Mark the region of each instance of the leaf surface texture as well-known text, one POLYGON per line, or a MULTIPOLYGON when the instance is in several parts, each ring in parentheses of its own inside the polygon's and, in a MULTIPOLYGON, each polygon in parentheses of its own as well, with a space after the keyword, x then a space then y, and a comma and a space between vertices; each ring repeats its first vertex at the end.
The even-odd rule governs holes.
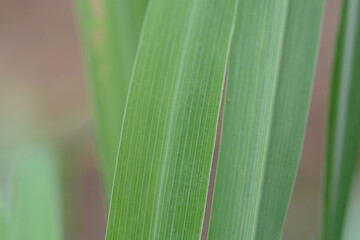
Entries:
POLYGON ((272 1, 254 0, 239 0, 235 30, 232 45, 226 94, 222 132, 209 231, 209 239, 244 239, 248 240, 269 239, 281 239, 283 224, 292 191, 302 147, 308 112, 322 19, 323 0, 276 0, 272 1))
POLYGON ((122 130, 109 216, 106 239, 199 239, 201 233, 206 201, 222 93, 234 21, 235 21, 236 0, 223 1, 189 0, 179 1, 153 0, 149 2, 130 85, 122 130))

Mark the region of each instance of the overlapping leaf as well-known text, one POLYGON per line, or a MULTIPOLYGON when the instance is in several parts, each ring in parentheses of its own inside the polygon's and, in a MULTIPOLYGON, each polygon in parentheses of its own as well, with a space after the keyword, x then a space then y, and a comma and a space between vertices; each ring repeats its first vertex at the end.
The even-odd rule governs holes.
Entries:
POLYGON ((256 0, 240 0, 232 46, 226 95, 227 103, 225 103, 223 125, 209 232, 209 239, 281 239, 282 228, 292 190, 302 146, 316 61, 323 7, 323 0, 276 0, 272 1, 256 0))
POLYGON ((236 8, 236 0, 219 1, 197 0, 171 1, 163 0, 152 0, 149 4, 131 82, 126 111, 123 124, 109 216, 106 239, 199 239, 201 232, 204 214, 218 118, 236 8))
POLYGON ((77 0, 78 10, 83 38, 85 53, 90 76, 93 101, 95 108, 95 115, 97 140, 100 156, 100 163, 105 191, 106 199, 109 201, 112 185, 121 127, 132 66, 134 61, 139 35, 147 2, 147 0, 77 0))

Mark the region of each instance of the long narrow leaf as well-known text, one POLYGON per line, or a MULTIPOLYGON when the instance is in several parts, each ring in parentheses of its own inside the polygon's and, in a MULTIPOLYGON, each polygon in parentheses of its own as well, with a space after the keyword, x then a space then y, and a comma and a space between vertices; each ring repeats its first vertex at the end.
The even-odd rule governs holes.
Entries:
POLYGON ((355 164, 358 152, 360 132, 360 29, 360 0, 345 0, 343 5, 342 18, 338 37, 337 50, 332 81, 329 113, 328 134, 326 164, 326 170, 323 217, 323 239, 330 240, 341 239, 345 213, 347 208, 349 193, 353 179, 355 164))
POLYGON ((171 1, 165 0, 152 0, 149 4, 130 87, 125 116, 123 124, 109 216, 106 239, 198 239, 201 233, 208 187, 224 80, 236 8, 236 0, 219 1, 197 0, 171 1))
POLYGON ((77 0, 78 10, 86 56, 87 63, 91 82, 91 87, 95 109, 95 118, 96 124, 97 140, 100 156, 100 163, 105 191, 106 199, 109 200, 110 196, 114 173, 116 157, 119 141, 120 131, 125 105, 131 71, 135 56, 140 31, 147 1, 148 0, 77 0))
POLYGON ((323 7, 323 0, 276 0, 272 1, 260 0, 240 0, 231 54, 224 112, 223 126, 209 233, 209 239, 281 239, 282 228, 292 190, 302 146, 316 61, 323 7))

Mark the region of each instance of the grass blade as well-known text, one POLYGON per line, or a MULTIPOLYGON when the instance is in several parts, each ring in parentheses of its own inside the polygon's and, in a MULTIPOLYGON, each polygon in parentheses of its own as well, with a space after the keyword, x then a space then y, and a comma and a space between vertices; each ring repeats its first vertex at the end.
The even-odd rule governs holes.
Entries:
POLYGON ((9 221, 7 235, 9 240, 20 240, 24 239, 33 240, 59 240, 63 238, 62 220, 61 213, 59 177, 57 170, 57 160, 53 152, 43 146, 29 147, 19 150, 14 157, 14 169, 12 179, 12 191, 9 221))
POLYGON ((323 7, 323 0, 288 1, 280 0, 271 1, 253 0, 240 0, 231 54, 224 112, 223 125, 209 232, 209 239, 280 239, 284 220, 292 190, 302 146, 316 61, 323 7))
POLYGON ((200 237, 205 207, 220 106, 236 6, 236 0, 221 1, 193 0, 177 1, 153 0, 149 3, 132 78, 123 125, 109 216, 106 239, 195 239, 200 237))
POLYGON ((86 58, 91 82, 91 86, 93 101, 95 108, 95 116, 97 141, 100 157, 100 164, 103 180, 103 184, 107 202, 109 202, 114 173, 116 157, 118 146, 121 126, 125 105, 131 71, 136 52, 137 44, 145 10, 147 0, 76 0, 78 12, 82 33, 86 58))
POLYGON ((336 56, 334 64, 334 69, 331 88, 327 143, 326 168, 323 219, 323 239, 329 240, 341 238, 343 228, 344 218, 348 203, 349 193, 353 179, 355 164, 358 152, 360 129, 360 68, 360 0, 345 0, 343 4, 342 18, 339 31, 336 56))

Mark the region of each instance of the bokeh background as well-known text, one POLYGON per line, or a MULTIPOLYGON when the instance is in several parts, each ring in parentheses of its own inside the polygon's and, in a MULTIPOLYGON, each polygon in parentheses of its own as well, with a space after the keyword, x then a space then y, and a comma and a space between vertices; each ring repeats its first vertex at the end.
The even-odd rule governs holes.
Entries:
MULTIPOLYGON (((0 151, 4 153, 0 157, 5 158, 10 146, 22 144, 22 140, 45 136, 57 148, 61 161, 62 188, 64 192, 63 208, 65 239, 104 239, 106 218, 97 168, 97 156, 93 130, 91 106, 87 89, 87 72, 82 60, 76 15, 71 0, 0 0, 0 151)), ((305 239, 317 239, 320 231, 322 180, 328 92, 341 0, 327 0, 313 93, 304 146, 294 191, 286 221, 283 238, 288 240, 305 239)), ((0 158, 0 188, 6 183, 7 161, 0 158)))

